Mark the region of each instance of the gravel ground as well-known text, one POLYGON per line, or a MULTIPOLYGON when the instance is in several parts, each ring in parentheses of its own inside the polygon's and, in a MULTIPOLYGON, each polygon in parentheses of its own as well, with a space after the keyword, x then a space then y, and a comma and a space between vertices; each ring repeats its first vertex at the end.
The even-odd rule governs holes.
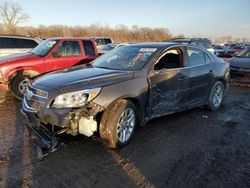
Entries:
POLYGON ((49 155, 42 161, 37 161, 35 148, 29 139, 28 134, 23 125, 23 121, 19 111, 21 105, 8 93, 0 92, 0 187, 124 187, 204 187, 223 187, 227 188, 244 187, 250 187, 250 88, 232 86, 228 91, 222 108, 214 113, 203 108, 198 108, 152 120, 144 127, 139 129, 131 143, 127 146, 119 150, 109 150, 94 137, 88 138, 82 136, 74 137, 68 136, 64 138, 65 146, 59 150, 49 155))

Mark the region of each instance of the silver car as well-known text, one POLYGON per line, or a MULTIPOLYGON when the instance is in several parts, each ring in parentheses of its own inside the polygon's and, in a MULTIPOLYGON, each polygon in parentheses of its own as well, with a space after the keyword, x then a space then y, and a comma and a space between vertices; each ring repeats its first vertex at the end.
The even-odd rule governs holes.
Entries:
POLYGON ((24 36, 20 36, 4 35, 0 35, 0 56, 6 56, 8 55, 20 53, 24 53, 30 51, 40 43, 41 41, 40 39, 24 36))

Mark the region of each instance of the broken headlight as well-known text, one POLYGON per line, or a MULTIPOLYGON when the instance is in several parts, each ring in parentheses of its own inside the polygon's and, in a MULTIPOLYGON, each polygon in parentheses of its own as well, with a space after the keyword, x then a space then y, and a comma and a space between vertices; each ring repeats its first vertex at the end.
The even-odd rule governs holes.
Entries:
POLYGON ((102 88, 93 88, 95 89, 90 89, 79 91, 67 93, 57 96, 54 101, 52 105, 52 107, 59 108, 75 108, 80 107, 84 105, 88 102, 92 100, 100 93, 101 89, 102 88))

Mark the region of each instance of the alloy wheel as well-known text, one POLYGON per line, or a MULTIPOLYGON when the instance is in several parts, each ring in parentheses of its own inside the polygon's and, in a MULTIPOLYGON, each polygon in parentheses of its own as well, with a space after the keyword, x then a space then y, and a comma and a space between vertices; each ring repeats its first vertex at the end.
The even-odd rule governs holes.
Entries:
POLYGON ((212 101, 214 107, 217 108, 221 104, 223 96, 223 86, 219 84, 215 87, 213 94, 212 101))
POLYGON ((135 128, 136 116, 134 109, 130 108, 126 108, 120 117, 118 123, 118 127, 117 132, 118 140, 123 143, 127 142, 130 138, 135 128))

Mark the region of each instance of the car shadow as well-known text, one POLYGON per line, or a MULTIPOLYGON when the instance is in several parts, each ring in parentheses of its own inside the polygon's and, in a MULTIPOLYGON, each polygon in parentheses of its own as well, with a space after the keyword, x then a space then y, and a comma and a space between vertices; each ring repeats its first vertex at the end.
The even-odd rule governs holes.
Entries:
POLYGON ((18 102, 9 92, 2 92, 1 90, 0 97, 0 107, 1 121, 0 126, 2 134, 1 141, 1 152, 0 156, 4 156, 4 160, 1 167, 0 165, 2 180, 4 180, 5 187, 14 187, 18 184, 22 184, 22 180, 25 175, 25 172, 21 170, 23 167, 32 162, 31 151, 31 144, 29 141, 29 137, 27 136, 27 132, 24 127, 22 122, 22 118, 20 115, 20 109, 21 105, 19 100, 18 102))

